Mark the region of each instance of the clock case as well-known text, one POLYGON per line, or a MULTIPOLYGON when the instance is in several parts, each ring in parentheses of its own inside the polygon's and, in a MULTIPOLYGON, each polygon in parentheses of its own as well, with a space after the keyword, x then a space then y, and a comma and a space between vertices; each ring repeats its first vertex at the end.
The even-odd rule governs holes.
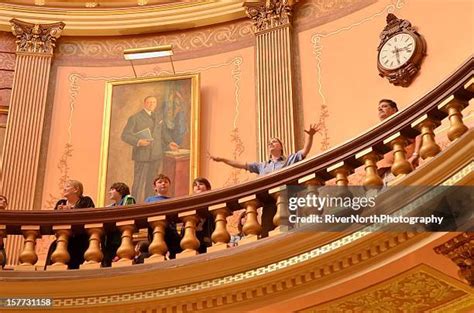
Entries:
POLYGON ((391 13, 387 15, 387 25, 381 33, 380 38, 381 41, 377 49, 377 67, 379 71, 379 75, 388 79, 390 83, 396 86, 408 87, 411 83, 418 72, 420 68, 423 57, 426 55, 426 43, 424 39, 411 24, 408 20, 399 19, 393 14, 391 13), (415 51, 408 61, 402 66, 396 69, 387 69, 383 67, 379 60, 379 54, 384 44, 392 37, 401 33, 406 33, 412 36, 415 41, 415 51))

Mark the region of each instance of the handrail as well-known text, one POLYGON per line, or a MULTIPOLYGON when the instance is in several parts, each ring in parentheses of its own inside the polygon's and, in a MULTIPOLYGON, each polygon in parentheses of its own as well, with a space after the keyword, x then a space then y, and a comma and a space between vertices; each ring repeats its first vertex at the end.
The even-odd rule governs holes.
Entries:
POLYGON ((437 109, 438 104, 453 94, 460 99, 469 100, 473 95, 462 88, 474 74, 474 57, 471 57, 452 74, 435 88, 413 104, 386 121, 350 141, 303 162, 298 163, 288 168, 249 182, 197 195, 180 197, 157 203, 124 207, 86 209, 66 211, 54 211, 36 210, 31 211, 13 210, 0 211, 0 224, 6 225, 8 234, 21 234, 17 221, 22 221, 22 225, 37 225, 41 227, 42 234, 48 233, 53 225, 82 225, 99 221, 110 224, 124 220, 134 220, 138 228, 147 226, 146 219, 151 216, 165 215, 169 218, 185 211, 205 209, 212 205, 226 203, 229 208, 233 209, 240 208, 237 200, 254 194, 263 199, 271 188, 294 183, 300 178, 315 173, 320 177, 327 180, 333 177, 325 170, 330 166, 342 162, 353 167, 360 166, 360 162, 355 159, 355 154, 368 148, 373 148, 382 154, 390 150, 383 143, 384 139, 395 133, 399 132, 410 138, 414 138, 419 132, 411 127, 412 123, 425 114, 435 118, 444 118, 447 114, 437 109))

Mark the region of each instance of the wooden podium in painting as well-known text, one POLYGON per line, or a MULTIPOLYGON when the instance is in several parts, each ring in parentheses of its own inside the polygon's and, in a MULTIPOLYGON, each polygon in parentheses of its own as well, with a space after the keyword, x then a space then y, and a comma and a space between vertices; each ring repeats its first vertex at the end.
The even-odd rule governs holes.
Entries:
POLYGON ((171 179, 171 183, 169 195, 174 197, 176 196, 187 195, 189 194, 190 156, 190 150, 184 149, 180 149, 175 151, 166 151, 165 154, 163 164, 163 168, 162 172, 171 179))

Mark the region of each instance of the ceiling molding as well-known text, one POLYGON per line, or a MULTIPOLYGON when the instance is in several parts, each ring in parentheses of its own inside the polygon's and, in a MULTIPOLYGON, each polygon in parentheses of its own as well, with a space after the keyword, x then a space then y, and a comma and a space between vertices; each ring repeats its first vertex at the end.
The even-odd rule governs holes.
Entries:
POLYGON ((45 7, 37 7, 8 4, 0 4, 0 31, 11 31, 10 19, 14 18, 31 23, 46 24, 62 21, 66 24, 62 36, 107 36, 126 35, 161 32, 186 29, 198 27, 235 20, 246 16, 241 0, 229 0, 227 1, 209 1, 191 2, 145 7, 98 9, 61 9, 45 7))

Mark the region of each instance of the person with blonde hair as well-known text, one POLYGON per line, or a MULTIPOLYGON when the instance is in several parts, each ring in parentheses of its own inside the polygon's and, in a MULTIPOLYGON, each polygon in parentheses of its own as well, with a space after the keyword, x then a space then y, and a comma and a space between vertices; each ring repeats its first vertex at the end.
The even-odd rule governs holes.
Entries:
MULTIPOLYGON (((89 208, 94 208, 95 206, 93 200, 89 197, 83 195, 84 188, 82 183, 76 180, 69 180, 64 183, 63 194, 64 198, 59 200, 55 205, 54 210, 65 210, 89 208)), ((68 247, 68 251, 70 255, 70 260, 68 264, 68 269, 78 269, 80 265, 84 262, 84 254, 88 247, 89 243, 89 238, 87 234, 83 233, 74 234, 69 238, 68 247)), ((51 256, 56 248, 57 242, 54 241, 49 248, 45 266, 51 265, 51 256)))

